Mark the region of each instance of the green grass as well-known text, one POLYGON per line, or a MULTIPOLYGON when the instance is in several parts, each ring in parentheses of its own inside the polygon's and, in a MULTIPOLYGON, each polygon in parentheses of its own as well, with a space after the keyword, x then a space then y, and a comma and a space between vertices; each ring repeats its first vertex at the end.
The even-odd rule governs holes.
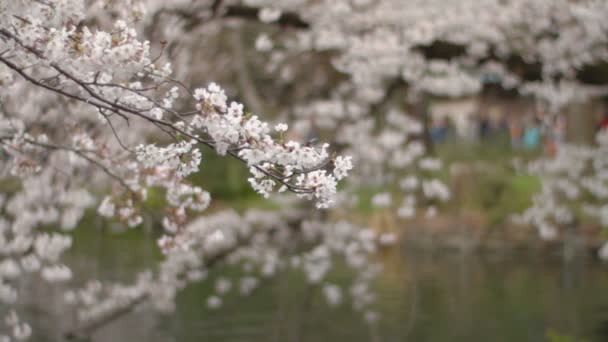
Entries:
MULTIPOLYGON (((436 155, 444 162, 444 168, 433 175, 449 185, 453 194, 454 198, 447 203, 438 205, 441 213, 450 215, 457 214, 463 210, 480 214, 489 225, 498 225, 506 222, 512 214, 521 213, 531 205, 533 196, 541 189, 541 181, 537 176, 517 172, 512 165, 513 158, 520 158, 523 162, 535 158, 539 155, 539 151, 514 151, 506 144, 494 143, 482 144, 454 141, 436 146, 436 155), (456 163, 463 165, 469 169, 461 179, 450 174, 450 166, 456 163), (457 182, 463 183, 458 187, 457 182)), ((398 189, 390 189, 363 185, 351 191, 358 197, 357 213, 365 216, 373 214, 375 210, 371 202, 373 196, 380 192, 391 191, 396 202, 400 201, 402 195, 398 189)))
POLYGON ((436 153, 444 162, 445 167, 440 176, 448 185, 454 182, 449 172, 450 164, 458 163, 469 168, 468 173, 457 181, 462 182, 460 188, 452 189, 455 198, 447 205, 449 211, 454 212, 464 209, 481 214, 491 226, 504 223, 512 214, 520 213, 531 205, 532 198, 541 188, 541 182, 537 176, 519 173, 512 166, 514 158, 519 158, 523 163, 539 156, 541 151, 512 150, 507 142, 499 139, 482 143, 468 143, 460 141, 451 142, 437 146, 436 153))

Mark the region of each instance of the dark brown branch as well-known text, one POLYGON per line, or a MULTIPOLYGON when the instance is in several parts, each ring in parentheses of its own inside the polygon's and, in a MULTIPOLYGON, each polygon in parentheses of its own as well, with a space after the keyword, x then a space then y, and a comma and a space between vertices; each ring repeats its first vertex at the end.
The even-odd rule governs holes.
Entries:
MULTIPOLYGON (((199 26, 206 24, 215 19, 228 18, 238 18, 253 21, 260 21, 259 16, 260 8, 253 7, 242 5, 235 5, 223 6, 223 0, 215 0, 211 7, 211 16, 200 15, 201 12, 209 10, 209 7, 189 9, 179 8, 167 9, 163 9, 155 14, 155 17, 164 13, 181 17, 187 22, 184 26, 186 31, 190 31, 199 26)), ((310 28, 310 24, 301 18, 298 13, 290 12, 284 12, 278 19, 270 24, 297 29, 306 29, 310 28)))
POLYGON ((396 78, 387 85, 384 95, 381 99, 374 103, 370 105, 369 114, 373 116, 377 116, 379 111, 381 111, 391 100, 396 92, 403 87, 406 86, 406 82, 400 77, 396 78))
MULTIPOLYGON (((123 187, 134 195, 137 195, 125 181, 118 175, 114 173, 107 167, 102 163, 90 157, 86 153, 96 153, 95 151, 85 150, 76 149, 68 146, 63 146, 51 143, 45 143, 30 139, 25 139, 23 140, 29 144, 52 150, 60 150, 72 152, 94 165, 100 169, 109 176, 115 180, 123 187)), ((0 141, 1 140, 7 139, 11 137, 0 137, 0 141)))
MULTIPOLYGON (((260 10, 259 8, 244 6, 238 6, 227 6, 225 12, 223 13, 223 17, 230 18, 241 18, 243 19, 259 21, 259 14, 260 10)), ((284 12, 275 23, 281 26, 285 27, 289 27, 299 29, 308 29, 310 26, 310 24, 302 19, 298 14, 290 12, 284 12)))
POLYGON ((213 15, 213 17, 217 17, 219 15, 222 5, 223 1, 221 0, 214 0, 213 4, 212 4, 211 8, 213 15))

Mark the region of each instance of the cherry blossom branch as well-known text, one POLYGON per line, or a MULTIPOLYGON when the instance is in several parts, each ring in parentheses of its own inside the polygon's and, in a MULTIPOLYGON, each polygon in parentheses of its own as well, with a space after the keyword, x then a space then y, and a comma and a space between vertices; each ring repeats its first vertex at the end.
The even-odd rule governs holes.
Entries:
MULTIPOLYGON (((112 311, 100 316, 93 320, 85 322, 80 325, 69 330, 64 333, 65 339, 72 340, 85 339, 101 328, 117 320, 133 311, 136 307, 150 299, 150 292, 143 292, 134 298, 129 302, 124 304, 112 311)), ((228 258, 231 254, 239 250, 244 245, 250 242, 253 235, 251 235, 246 238, 240 240, 229 248, 223 250, 213 256, 204 260, 201 268, 209 269, 228 258)))
MULTIPOLYGON (((49 66, 79 88, 81 93, 87 94, 91 98, 86 98, 40 81, 28 74, 25 70, 4 57, 0 57, 0 61, 32 83, 49 90, 95 107, 103 114, 106 111, 118 114, 128 122, 128 116, 132 115, 150 122, 175 139, 177 134, 207 146, 215 148, 220 154, 228 154, 244 162, 261 174, 272 179, 274 183, 252 183, 257 190, 265 195, 276 183, 297 194, 322 198, 328 196, 325 192, 333 192, 335 186, 331 184, 334 180, 328 179, 329 190, 323 190, 319 187, 326 177, 321 169, 329 165, 329 161, 320 160, 314 165, 302 166, 289 170, 284 174, 278 175, 269 168, 261 165, 263 159, 253 162, 244 156, 252 153, 260 153, 252 151, 256 145, 266 145, 270 142, 252 141, 250 137, 245 139, 247 146, 238 146, 238 153, 230 147, 231 142, 221 143, 215 140, 207 141, 192 133, 187 129, 162 119, 162 112, 168 112, 179 118, 182 117, 179 113, 161 104, 144 93, 156 87, 126 87, 122 85, 105 82, 98 82, 99 73, 95 74, 93 81, 87 81, 80 79, 54 62, 47 63, 49 66), (150 103, 152 107, 139 108, 120 101, 120 97, 109 99, 95 89, 99 87, 113 87, 136 95, 150 103), (304 185, 305 178, 298 179, 299 184, 292 183, 294 175, 311 174, 316 172, 316 177, 313 181, 319 185, 304 185)), ((212 103, 205 106, 197 103, 197 110, 200 114, 194 119, 218 114, 222 116, 229 115, 228 111, 238 107, 234 103, 229 110, 224 103, 212 103), (216 114, 204 112, 210 110, 216 114)), ((25 44, 15 35, 3 29, 0 33, 5 37, 12 40, 18 45, 42 60, 46 60, 42 52, 25 44)), ((272 148, 278 150, 290 150, 295 152, 303 149, 294 144, 288 146, 284 144, 272 148)), ((217 96, 224 97, 223 91, 209 88, 208 96, 217 96), (217 95, 209 94, 218 91, 217 95)), ((251 120, 258 117, 249 118, 239 119, 241 126, 248 125, 251 120)), ((196 93, 190 91, 198 101, 202 99, 196 93)), ((208 134, 213 135, 206 127, 200 127, 208 134)), ((309 147, 305 147, 309 152, 314 150, 309 147)))
MULTIPOLYGON (((74 148, 67 146, 63 146, 47 142, 42 142, 27 138, 22 139, 28 144, 29 144, 45 148, 45 149, 58 150, 68 151, 74 153, 100 169, 106 174, 116 181, 124 188, 130 192, 134 195, 137 195, 127 183, 119 176, 111 171, 110 169, 100 162, 89 156, 85 153, 96 153, 96 151, 90 150, 85 150, 74 148)), ((12 140, 16 138, 15 136, 4 136, 0 138, 0 143, 4 140, 12 140)))

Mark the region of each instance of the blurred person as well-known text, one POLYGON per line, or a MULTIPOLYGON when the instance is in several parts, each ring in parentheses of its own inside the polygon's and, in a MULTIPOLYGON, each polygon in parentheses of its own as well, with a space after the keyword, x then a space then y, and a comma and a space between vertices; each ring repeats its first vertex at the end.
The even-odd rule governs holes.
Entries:
POLYGON ((480 134, 479 131, 479 126, 478 122, 477 117, 476 115, 469 115, 466 119, 466 131, 465 136, 467 140, 468 141, 473 142, 477 142, 479 139, 480 134))
POLYGON ((485 140, 489 138, 491 136, 492 130, 491 123, 486 113, 482 113, 479 117, 478 126, 479 124, 479 136, 481 140, 485 140))
POLYGON ((507 117, 504 113, 500 112, 495 116, 493 123, 494 122, 493 126, 494 128, 492 136, 495 143, 499 146, 506 148, 510 145, 510 126, 507 117))
POLYGON ((511 144, 512 149, 519 149, 522 147, 523 139, 524 128, 520 120, 513 118, 512 118, 509 123, 509 132, 511 144))
POLYGON ((536 149, 540 145, 541 139, 541 123, 538 118, 534 117, 534 118, 530 120, 529 124, 526 126, 523 138, 523 147, 528 150, 536 149))
POLYGON ((596 133, 598 132, 602 132, 607 129, 608 129, 608 111, 605 111, 602 119, 599 123, 596 129, 596 133))
POLYGON ((431 126, 430 132, 431 138, 434 143, 442 143, 447 139, 450 132, 450 123, 448 117, 442 117, 433 121, 432 128, 431 126))
POLYGON ((566 129, 566 121, 562 114, 554 117, 549 122, 547 128, 547 142, 545 146, 545 153, 550 156, 555 156, 557 152, 559 145, 564 141, 566 129))

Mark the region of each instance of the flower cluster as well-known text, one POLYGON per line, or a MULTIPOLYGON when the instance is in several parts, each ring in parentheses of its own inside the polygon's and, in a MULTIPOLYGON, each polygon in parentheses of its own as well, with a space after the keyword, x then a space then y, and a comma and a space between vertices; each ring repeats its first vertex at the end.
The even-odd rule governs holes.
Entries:
POLYGON ((199 165, 202 158, 200 150, 195 147, 196 141, 192 140, 190 141, 173 144, 160 148, 152 144, 146 145, 141 145, 137 146, 135 151, 138 160, 145 168, 162 167, 174 170, 178 176, 183 177, 199 171, 199 165))
POLYGON ((228 103, 224 90, 212 82, 207 88, 196 89, 193 96, 197 102, 196 107, 199 112, 190 123, 194 132, 199 131, 209 136, 219 154, 233 153, 249 165, 252 176, 249 181, 257 192, 266 197, 278 186, 280 192, 288 189, 297 193, 300 197, 316 199, 318 208, 327 208, 333 201, 337 182, 347 176, 348 172, 352 167, 351 158, 339 156, 335 158, 334 169, 330 172, 320 169, 329 164, 328 143, 318 148, 293 141, 283 141, 283 135, 288 129, 287 124, 276 124, 275 129, 282 137, 278 140, 271 138, 269 125, 254 115, 244 113, 242 104, 234 102, 228 103))
MULTIPOLYGON (((556 155, 552 158, 541 158, 532 162, 528 167, 529 172, 540 176, 542 183, 542 190, 533 198, 533 205, 520 215, 513 216, 516 221, 531 224, 538 228, 540 236, 548 240, 560 238, 563 231, 568 228, 573 228, 580 215, 589 216, 598 220, 602 227, 608 227, 608 207, 605 203, 608 198, 608 184, 606 186, 608 161, 606 152, 608 147, 605 143, 604 132, 599 132, 597 141, 601 143, 595 147, 578 146, 569 144, 561 144, 556 155)), ((599 250, 600 257, 606 257, 606 247, 599 250)))
MULTIPOLYGON (((5 162, 0 167, 0 179, 10 187, 0 197, 0 302, 13 305, 19 300, 20 278, 37 276, 49 282, 68 282, 73 275, 71 269, 62 263, 61 256, 72 244, 72 236, 61 232, 77 228, 86 212, 97 206, 97 214, 131 227, 140 226, 147 218, 161 221, 168 234, 159 240, 159 245, 172 261, 172 253, 189 253, 195 247, 206 257, 222 251, 238 242, 237 235, 228 231, 213 231, 200 242, 190 227, 190 213, 204 211, 210 204, 210 195, 187 178, 201 167, 203 145, 212 147, 220 154, 242 161, 252 170, 251 184, 262 193, 270 193, 277 188, 316 198, 318 207, 325 207, 332 203, 337 181, 345 178, 352 167, 349 157, 330 157, 327 145, 318 146, 286 140, 288 125, 278 124, 275 133, 257 116, 244 112, 242 103, 228 102, 225 91, 215 84, 193 90, 173 77, 171 63, 161 63, 164 55, 152 57, 153 43, 138 39, 137 29, 128 18, 145 19, 145 10, 135 1, 125 1, 131 11, 101 12, 89 18, 84 0, 13 1, 0 0, 0 154, 5 162), (162 210, 152 211, 147 207, 150 194, 163 205, 162 210)), ((143 273, 136 287, 111 286, 110 295, 115 298, 80 317, 85 320, 102 315, 119 305, 133 301, 142 293, 150 293, 150 274, 143 273)), ((87 288, 66 296, 69 302, 84 302, 86 307, 98 303, 97 299, 107 293, 94 280, 87 288)), ((12 314, 6 321, 8 334, 0 339, 26 339, 31 333, 30 327, 12 314)), ((241 292, 250 293, 257 285, 257 278, 249 277, 240 284, 241 292)), ((278 20, 282 12, 273 10, 262 15, 268 21, 278 20)), ((172 282, 169 287, 158 287, 157 291, 181 288, 172 282)), ((172 272, 173 263, 165 266, 163 277, 172 272)), ((223 215, 215 226, 221 226, 230 219, 223 215)), ((191 280, 202 278, 202 273, 192 271, 191 280)), ((229 288, 223 283, 219 288, 225 293, 229 288)))

